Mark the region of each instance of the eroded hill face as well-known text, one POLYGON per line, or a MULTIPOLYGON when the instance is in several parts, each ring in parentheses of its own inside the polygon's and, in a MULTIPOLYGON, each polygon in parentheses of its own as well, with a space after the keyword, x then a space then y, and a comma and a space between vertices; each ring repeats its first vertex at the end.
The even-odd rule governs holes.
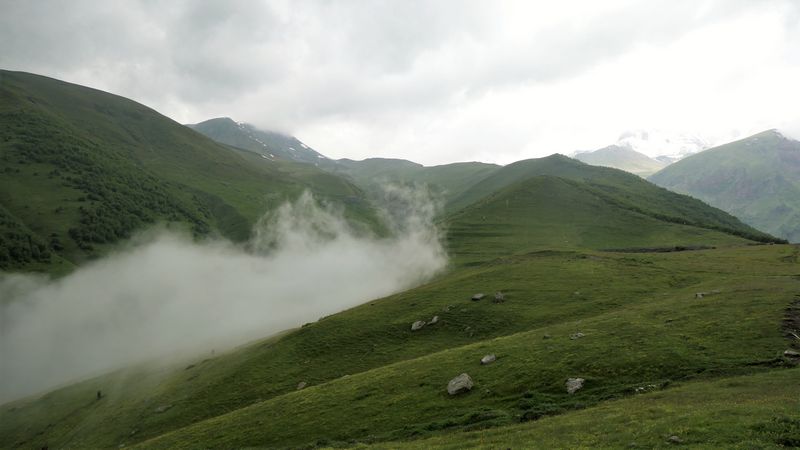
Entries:
POLYGON ((800 142, 787 138, 774 130, 765 132, 693 155, 670 166, 650 177, 652 182, 675 191, 691 195, 732 214, 754 227, 793 242, 800 241, 800 142))

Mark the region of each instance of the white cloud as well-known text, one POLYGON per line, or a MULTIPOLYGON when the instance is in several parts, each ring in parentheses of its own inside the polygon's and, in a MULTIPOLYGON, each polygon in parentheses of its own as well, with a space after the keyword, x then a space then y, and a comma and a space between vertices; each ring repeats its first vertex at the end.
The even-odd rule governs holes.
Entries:
POLYGON ((0 40, 12 43, 0 56, 1 66, 34 71, 106 89, 141 101, 182 122, 196 122, 215 116, 229 116, 267 128, 290 130, 319 151, 334 157, 400 156, 428 164, 473 159, 499 162, 604 146, 625 130, 654 128, 684 133, 699 133, 713 143, 755 131, 800 122, 795 84, 800 66, 799 6, 791 0, 746 1, 742 0, 566 1, 316 2, 262 1, 157 3, 153 2, 29 2, 9 1, 0 20, 0 40))

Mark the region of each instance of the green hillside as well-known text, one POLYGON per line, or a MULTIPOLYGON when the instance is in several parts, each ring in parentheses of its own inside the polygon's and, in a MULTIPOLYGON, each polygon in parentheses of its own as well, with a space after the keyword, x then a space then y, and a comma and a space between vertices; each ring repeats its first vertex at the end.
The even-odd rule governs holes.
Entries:
MULTIPOLYGON (((456 211, 492 195, 503 195, 503 189, 536 176, 544 175, 558 177, 577 186, 606 204, 614 205, 658 220, 724 232, 762 241, 771 241, 775 239, 742 223, 734 217, 720 210, 712 208, 698 200, 672 192, 649 183, 634 175, 617 169, 591 166, 562 155, 555 154, 545 158, 523 160, 501 168, 468 189, 448 205, 451 210, 456 211)), ((571 199, 565 199, 565 203, 559 206, 565 211, 574 211, 569 206, 571 199)), ((491 202, 497 206, 499 202, 491 202)))
POLYGON ((103 254, 110 246, 139 229, 158 222, 171 222, 187 228, 196 236, 218 233, 235 240, 246 239, 255 220, 267 210, 309 188, 323 198, 345 205, 350 217, 372 223, 376 220, 360 189, 348 182, 320 171, 264 161, 253 164, 238 151, 216 143, 138 103, 104 92, 27 73, 0 71, 0 236, 0 270, 45 270, 64 272, 86 260, 103 254))
MULTIPOLYGON (((108 447, 141 444, 144 448, 341 446, 432 437, 558 416, 567 420, 580 410, 637 395, 637 388, 646 387, 642 396, 668 394, 674 385, 776 370, 790 363, 779 355, 789 345, 780 324, 798 289, 798 248, 784 245, 756 246, 740 237, 661 218, 618 200, 626 195, 639 202, 644 196, 620 189, 613 198, 594 182, 540 175, 514 184, 448 218, 453 269, 428 284, 336 314, 278 336, 222 354, 209 354, 154 369, 151 365, 126 369, 6 405, 0 410, 0 446, 108 447), (451 398, 444 389, 449 379, 466 371, 477 383, 471 393, 451 398), (563 389, 567 377, 585 378, 586 388, 571 396, 563 389), (661 252, 655 250, 689 245, 711 250, 661 252), (483 367, 479 359, 487 353, 497 354, 497 362, 483 367), (412 322, 439 318, 419 331, 411 331, 412 322), (475 229, 482 216, 491 217, 491 226, 475 229), (503 291, 506 300, 497 304, 491 300, 495 291, 503 291), (477 303, 469 298, 479 291, 490 295, 477 303), (597 250, 609 247, 629 248, 629 252, 597 250), (97 401, 95 391, 103 390, 105 397, 97 401)), ((669 199, 703 207, 695 215, 715 214, 712 208, 657 188, 669 199)), ((603 170, 565 159, 578 172, 603 170)), ((606 177, 629 177, 647 185, 637 177, 612 170, 606 177)), ((558 164, 562 157, 544 158, 545 163, 558 164)))
POLYGON ((773 129, 744 139, 707 150, 681 160, 650 177, 650 181, 675 191, 691 195, 732 214, 751 226, 793 242, 800 242, 800 142, 785 137, 773 129))
POLYGON ((649 157, 626 146, 614 145, 593 151, 575 154, 574 158, 581 161, 592 165, 616 168, 622 170, 644 177, 650 176, 664 167, 666 163, 649 157))

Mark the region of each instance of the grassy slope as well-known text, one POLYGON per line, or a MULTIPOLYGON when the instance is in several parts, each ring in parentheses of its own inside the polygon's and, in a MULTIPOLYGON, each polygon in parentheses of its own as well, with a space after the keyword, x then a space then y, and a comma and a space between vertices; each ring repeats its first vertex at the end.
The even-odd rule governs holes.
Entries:
POLYGON ((574 156, 574 158, 581 161, 592 165, 616 168, 622 170, 644 177, 650 176, 665 166, 665 163, 654 159, 647 156, 630 148, 616 145, 612 145, 607 147, 590 152, 581 153, 574 156))
MULTIPOLYGON (((248 237, 251 224, 267 209, 308 188, 335 201, 346 199, 358 206, 352 213, 368 221, 375 221, 359 190, 343 179, 327 179, 316 189, 323 177, 334 178, 319 171, 297 170, 292 166, 262 163, 257 165, 249 163, 235 150, 218 144, 138 103, 107 93, 26 73, 2 71, 0 77, 0 202, 9 216, 32 232, 16 239, 30 248, 42 243, 47 250, 73 263, 101 254, 115 242, 147 224, 162 221, 187 223, 198 236, 215 231, 238 241, 248 237)), ((46 258, 30 258, 28 263, 17 258, 0 266, 6 269, 33 269, 49 266, 46 258)), ((1 233, 14 232, 3 221, 1 233)))
POLYGON ((754 375, 725 378, 709 382, 689 383, 668 391, 644 394, 558 417, 547 418, 535 423, 450 435, 406 443, 396 442, 373 446, 369 448, 405 449, 522 448, 637 448, 646 449, 675 447, 667 438, 677 435, 682 443, 693 447, 739 449, 800 447, 800 418, 797 413, 800 408, 800 386, 796 382, 800 370, 794 369, 754 375))
POLYGON ((772 240, 773 238, 744 224, 734 217, 720 210, 712 208, 700 201, 687 196, 675 193, 647 182, 636 176, 617 169, 590 166, 562 155, 555 154, 548 157, 520 161, 504 167, 470 188, 452 201, 448 206, 450 210, 456 211, 516 183, 538 175, 546 175, 558 177, 577 182, 597 196, 608 202, 612 202, 662 220, 693 225, 709 229, 716 229, 756 239, 772 240))
MULTIPOLYGON (((779 356, 787 343, 778 329, 785 308, 797 290, 799 282, 791 277, 798 266, 782 262, 779 257, 792 249, 769 247, 710 252, 704 255, 690 253, 649 256, 629 262, 628 272, 639 272, 636 266, 652 266, 653 270, 680 277, 698 277, 686 288, 653 288, 649 293, 615 294, 616 308, 575 315, 553 322, 527 319, 528 330, 455 347, 337 379, 331 382, 279 396, 145 442, 145 448, 183 448, 199 442, 212 447, 269 446, 366 442, 405 438, 514 423, 526 417, 563 413, 634 394, 636 387, 654 385, 656 390, 666 389, 675 382, 765 371, 782 361, 779 356), (448 380, 461 372, 469 372, 477 384, 470 394, 451 399, 444 390, 448 380), (585 388, 574 395, 566 394, 563 381, 576 375, 587 379, 585 388), (720 289, 722 293, 699 300, 693 299, 695 290, 720 289), (497 353, 498 362, 482 367, 478 360, 486 353, 497 353), (579 330, 587 335, 574 341, 568 337, 579 330), (743 263, 738 269, 730 266, 732 259, 743 263), (753 272, 755 261, 764 264, 753 272)), ((534 288, 545 289, 553 285, 529 283, 527 292, 516 293, 506 304, 473 306, 466 301, 457 302, 456 308, 482 309, 481 316, 492 322, 514 303, 516 307, 550 309, 538 300, 534 288)), ((458 321, 461 309, 442 315, 444 321, 410 337, 422 343, 442 339, 442 334, 467 333, 458 321)), ((588 310, 596 292, 581 280, 569 285, 581 289, 577 296, 588 310)), ((623 283, 634 283, 641 288, 649 286, 644 273, 639 278, 624 277, 623 283)), ((449 302, 445 298, 430 306, 431 314, 449 302)))
POLYGON ((652 176, 650 180, 657 184, 701 199, 740 218, 745 222, 757 228, 794 242, 800 241, 800 142, 787 139, 774 131, 766 131, 753 136, 696 154, 675 163, 652 176))
MULTIPOLYGON (((0 412, 0 435, 8 445, 31 442, 75 446, 108 446, 139 441, 248 406, 252 408, 193 426, 165 439, 170 447, 176 441, 218 435, 230 441, 209 440, 209 445, 232 446, 247 444, 292 445, 320 440, 394 439, 469 426, 489 403, 493 411, 481 424, 508 424, 541 402, 551 413, 575 407, 575 400, 560 393, 561 378, 577 371, 598 381, 597 390, 581 402, 592 403, 625 394, 635 382, 685 378, 702 371, 735 373, 779 350, 782 337, 774 331, 782 308, 786 307, 794 282, 787 277, 797 268, 779 258, 792 255, 792 247, 756 247, 657 255, 632 255, 589 252, 553 239, 548 246, 559 251, 542 251, 494 260, 496 246, 482 237, 461 233, 450 242, 457 261, 471 260, 472 267, 462 267, 424 286, 338 314, 305 327, 275 342, 255 345, 198 363, 190 369, 168 372, 150 388, 137 385, 148 376, 131 376, 130 371, 95 379, 0 412), (495 379, 482 381, 500 396, 476 394, 473 401, 455 404, 441 393, 445 381, 465 367, 472 367, 485 350, 518 359, 495 379), (504 290, 510 300, 501 305, 467 300, 473 292, 504 290), (334 403, 350 405, 356 397, 357 415, 330 414, 322 425, 315 418, 334 403), (726 292, 708 303, 692 304, 693 291, 721 288, 726 292), (415 334, 409 330, 410 322, 439 315, 440 323, 415 334), (396 402, 420 402, 428 412, 421 413, 418 407, 385 409, 388 394, 396 402), (598 338, 582 340, 577 348, 566 336, 579 329, 598 338), (665 313, 680 322, 678 335, 664 340, 663 332, 677 329, 662 320, 665 313), (535 359, 521 358, 522 353, 546 359, 551 368, 543 374, 535 359), (97 388, 109 393, 106 401, 85 401, 97 388), (76 423, 92 423, 93 427, 79 429, 58 419, 69 414, 76 423), (708 312, 721 306, 726 320, 710 321, 708 312), (555 337, 540 347, 530 348, 546 331, 555 337), (748 334, 734 337, 742 321, 753 324, 748 334), (599 354, 617 355, 601 365, 589 362, 599 354), (630 356, 630 338, 646 348, 630 356), (299 380, 318 387, 295 393, 299 380), (277 417, 285 416, 303 427, 293 428, 277 417), (158 405, 174 405, 165 413, 154 413, 158 405), (308 406, 308 410, 295 410, 286 403, 308 406), (359 422, 342 423, 345 417, 359 417, 359 422), (535 401, 523 402, 523 395, 533 395, 535 401), (754 310, 754 295, 763 305, 754 310), (571 351, 586 351, 577 360, 571 351), (355 388, 346 380, 360 380, 355 388), (344 392, 331 386, 348 386, 344 392), (219 427, 235 431, 219 433, 219 427), (735 348, 725 350, 733 339, 735 348)), ((506 218, 511 226, 527 220, 547 238, 592 220, 608 224, 591 236, 599 246, 613 240, 644 245, 700 243, 726 246, 742 242, 740 238, 656 220, 600 203, 593 209, 594 196, 569 181, 540 176, 503 193, 529 199, 517 213, 506 218), (545 197, 554 201, 552 209, 539 208, 536 183, 544 183, 545 197), (560 216, 557 205, 571 205, 569 216, 560 216), (643 225, 658 230, 649 235, 639 232, 643 225), (639 233, 637 241, 618 238, 639 233)), ((468 219, 486 208, 506 207, 503 195, 491 202, 487 200, 453 218, 451 229, 466 228, 468 219)), ((524 252, 525 246, 510 247, 515 242, 523 242, 525 228, 510 226, 503 249, 524 252)))

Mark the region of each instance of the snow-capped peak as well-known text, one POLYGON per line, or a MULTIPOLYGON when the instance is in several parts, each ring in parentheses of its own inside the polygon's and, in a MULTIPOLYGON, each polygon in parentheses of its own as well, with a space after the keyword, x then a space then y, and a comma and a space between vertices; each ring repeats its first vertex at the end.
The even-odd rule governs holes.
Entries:
POLYGON ((696 135, 677 133, 669 133, 659 130, 645 131, 647 130, 635 130, 622 133, 618 139, 617 145, 624 146, 653 158, 664 156, 680 159, 691 154, 699 152, 710 147, 710 143, 701 137, 696 135))

